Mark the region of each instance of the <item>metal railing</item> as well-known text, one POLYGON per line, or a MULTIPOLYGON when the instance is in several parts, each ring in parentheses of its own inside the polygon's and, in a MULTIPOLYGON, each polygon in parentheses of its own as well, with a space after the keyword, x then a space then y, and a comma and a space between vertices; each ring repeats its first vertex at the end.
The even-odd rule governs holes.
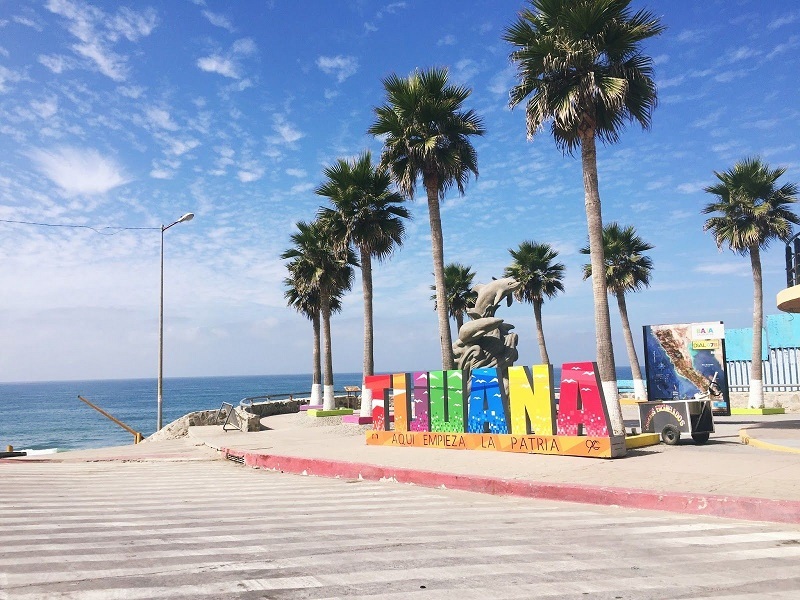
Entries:
POLYGON ((143 439, 143 434, 136 431, 91 402, 79 395, 78 399, 85 403, 130 433, 134 436, 134 444, 140 443, 143 439))
POLYGON ((293 392, 287 393, 271 394, 244 398, 239 402, 240 406, 244 406, 251 405, 256 402, 263 402, 287 400, 292 400, 296 397, 310 397, 310 392, 293 392))

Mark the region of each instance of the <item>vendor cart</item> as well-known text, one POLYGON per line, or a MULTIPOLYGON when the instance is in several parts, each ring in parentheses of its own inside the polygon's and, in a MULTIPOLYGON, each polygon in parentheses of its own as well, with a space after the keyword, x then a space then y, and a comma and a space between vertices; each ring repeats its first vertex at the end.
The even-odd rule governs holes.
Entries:
POLYGON ((680 441, 681 433, 690 434, 693 440, 698 444, 703 444, 707 442, 711 433, 715 432, 712 411, 712 401, 708 399, 687 399, 681 400, 648 401, 639 404, 639 413, 640 425, 642 433, 659 433, 663 442, 669 445, 675 445, 680 441))

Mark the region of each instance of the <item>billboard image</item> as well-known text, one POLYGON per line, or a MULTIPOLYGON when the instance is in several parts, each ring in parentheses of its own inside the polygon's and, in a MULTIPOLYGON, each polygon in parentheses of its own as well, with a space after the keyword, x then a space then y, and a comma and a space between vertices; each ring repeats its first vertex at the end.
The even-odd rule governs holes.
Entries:
POLYGON ((724 339, 724 326, 722 322, 701 323, 651 325, 643 327, 648 400, 689 399, 699 397, 711 399, 714 412, 718 414, 731 414, 727 382, 724 339))

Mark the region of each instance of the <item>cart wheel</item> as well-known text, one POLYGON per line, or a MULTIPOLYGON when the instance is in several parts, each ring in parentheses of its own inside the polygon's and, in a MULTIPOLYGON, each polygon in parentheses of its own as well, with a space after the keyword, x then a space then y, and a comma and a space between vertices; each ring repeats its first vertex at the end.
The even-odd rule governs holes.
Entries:
POLYGON ((706 432, 707 433, 696 433, 692 434, 692 439, 699 445, 705 444, 709 440, 710 434, 706 432))
POLYGON ((661 438, 664 443, 668 445, 676 445, 680 440, 680 431, 677 426, 671 425, 666 425, 663 429, 661 434, 661 438))

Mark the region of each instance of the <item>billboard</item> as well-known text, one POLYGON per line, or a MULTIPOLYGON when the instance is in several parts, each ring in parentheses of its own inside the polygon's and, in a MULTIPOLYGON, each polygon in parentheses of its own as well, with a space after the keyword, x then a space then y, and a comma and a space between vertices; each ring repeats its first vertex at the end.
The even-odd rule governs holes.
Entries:
POLYGON ((643 327, 648 400, 655 401, 701 397, 711 399, 714 414, 730 415, 730 402, 728 393, 723 322, 717 321, 701 323, 650 325, 643 327))

